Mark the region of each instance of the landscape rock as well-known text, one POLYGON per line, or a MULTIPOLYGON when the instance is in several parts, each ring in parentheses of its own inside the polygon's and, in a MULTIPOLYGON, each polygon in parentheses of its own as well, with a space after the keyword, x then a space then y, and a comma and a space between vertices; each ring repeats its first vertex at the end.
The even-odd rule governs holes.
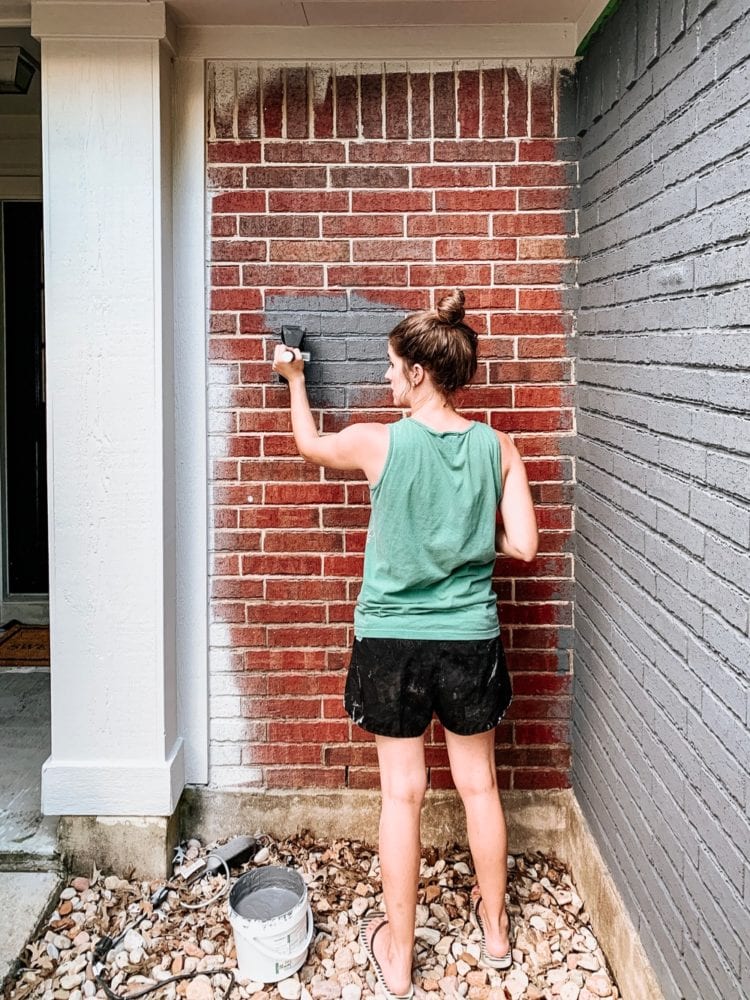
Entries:
POLYGON ((299 979, 295 977, 283 980, 277 983, 277 989, 282 1000, 299 1000, 301 993, 302 987, 299 979))
POLYGON ((206 976, 200 975, 188 982, 186 993, 187 1000, 213 1000, 213 988, 210 979, 206 976))
MULTIPOLYGON (((161 883, 123 879, 119 874, 94 872, 91 879, 76 877, 65 886, 50 920, 23 952, 16 980, 8 984, 5 1000, 107 1000, 92 972, 93 947, 106 935, 117 941, 98 968, 111 991, 125 997, 151 984, 162 984, 153 1000, 364 1000, 383 995, 358 936, 360 919, 371 910, 383 908, 378 854, 357 841, 324 842, 302 834, 277 842, 265 836, 255 856, 237 874, 266 863, 297 867, 307 885, 315 926, 307 961, 297 972, 278 983, 263 984, 240 974, 228 913, 223 874, 207 876, 186 887, 177 877, 164 903, 156 910, 149 901, 161 883), (174 982, 164 981, 185 974, 191 977, 174 982)), ((558 859, 537 853, 509 857, 506 905, 511 921, 512 967, 504 971, 485 968, 481 961, 481 933, 471 919, 471 891, 475 881, 467 850, 456 847, 441 853, 427 848, 422 859, 414 959, 415 996, 437 1000, 615 1000, 620 997, 569 872, 558 859)), ((196 857, 204 856, 217 846, 190 842, 186 849, 196 857)))

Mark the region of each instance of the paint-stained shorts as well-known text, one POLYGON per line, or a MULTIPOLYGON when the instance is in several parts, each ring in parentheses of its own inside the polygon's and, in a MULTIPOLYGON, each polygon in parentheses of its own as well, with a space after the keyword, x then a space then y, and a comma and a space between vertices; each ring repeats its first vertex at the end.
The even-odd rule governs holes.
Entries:
POLYGON ((355 639, 346 683, 344 703, 347 712, 355 723, 367 731, 377 735, 406 738, 418 737, 426 731, 434 712, 447 730, 459 735, 472 735, 492 730, 503 717, 511 701, 512 691, 500 637, 484 640, 426 640, 364 637, 355 639))

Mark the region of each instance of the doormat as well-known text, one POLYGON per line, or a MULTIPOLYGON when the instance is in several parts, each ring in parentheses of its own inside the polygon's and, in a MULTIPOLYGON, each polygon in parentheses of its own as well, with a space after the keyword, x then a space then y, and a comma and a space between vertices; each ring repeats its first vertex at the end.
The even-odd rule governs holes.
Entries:
POLYGON ((31 667, 50 667, 49 627, 46 625, 25 625, 18 622, 9 622, 0 634, 0 667, 18 666, 31 667))

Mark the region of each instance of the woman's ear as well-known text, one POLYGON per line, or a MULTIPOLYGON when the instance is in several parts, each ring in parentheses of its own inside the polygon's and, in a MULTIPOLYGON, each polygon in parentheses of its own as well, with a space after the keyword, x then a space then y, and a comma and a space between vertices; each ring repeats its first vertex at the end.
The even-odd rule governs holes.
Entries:
POLYGON ((420 364, 416 363, 409 369, 409 378, 412 386, 416 387, 424 380, 425 372, 423 368, 420 364))

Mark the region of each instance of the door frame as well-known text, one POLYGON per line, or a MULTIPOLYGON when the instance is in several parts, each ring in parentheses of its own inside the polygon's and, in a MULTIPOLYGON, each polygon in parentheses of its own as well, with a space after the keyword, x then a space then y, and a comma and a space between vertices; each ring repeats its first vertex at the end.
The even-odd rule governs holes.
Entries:
MULTIPOLYGON (((0 625, 12 619, 17 619, 29 624, 46 624, 49 620, 49 595, 10 592, 8 587, 7 544, 8 531, 7 492, 7 432, 5 402, 6 328, 5 316, 4 279, 0 284, 0 625)), ((3 204, 13 202, 42 202, 37 192, 26 197, 18 196, 14 193, 4 196, 0 190, 0 214, 3 204)), ((0 224, 0 267, 4 276, 5 248, 4 243, 4 227, 0 224)), ((44 311, 42 302, 42 323, 44 326, 44 311)))

